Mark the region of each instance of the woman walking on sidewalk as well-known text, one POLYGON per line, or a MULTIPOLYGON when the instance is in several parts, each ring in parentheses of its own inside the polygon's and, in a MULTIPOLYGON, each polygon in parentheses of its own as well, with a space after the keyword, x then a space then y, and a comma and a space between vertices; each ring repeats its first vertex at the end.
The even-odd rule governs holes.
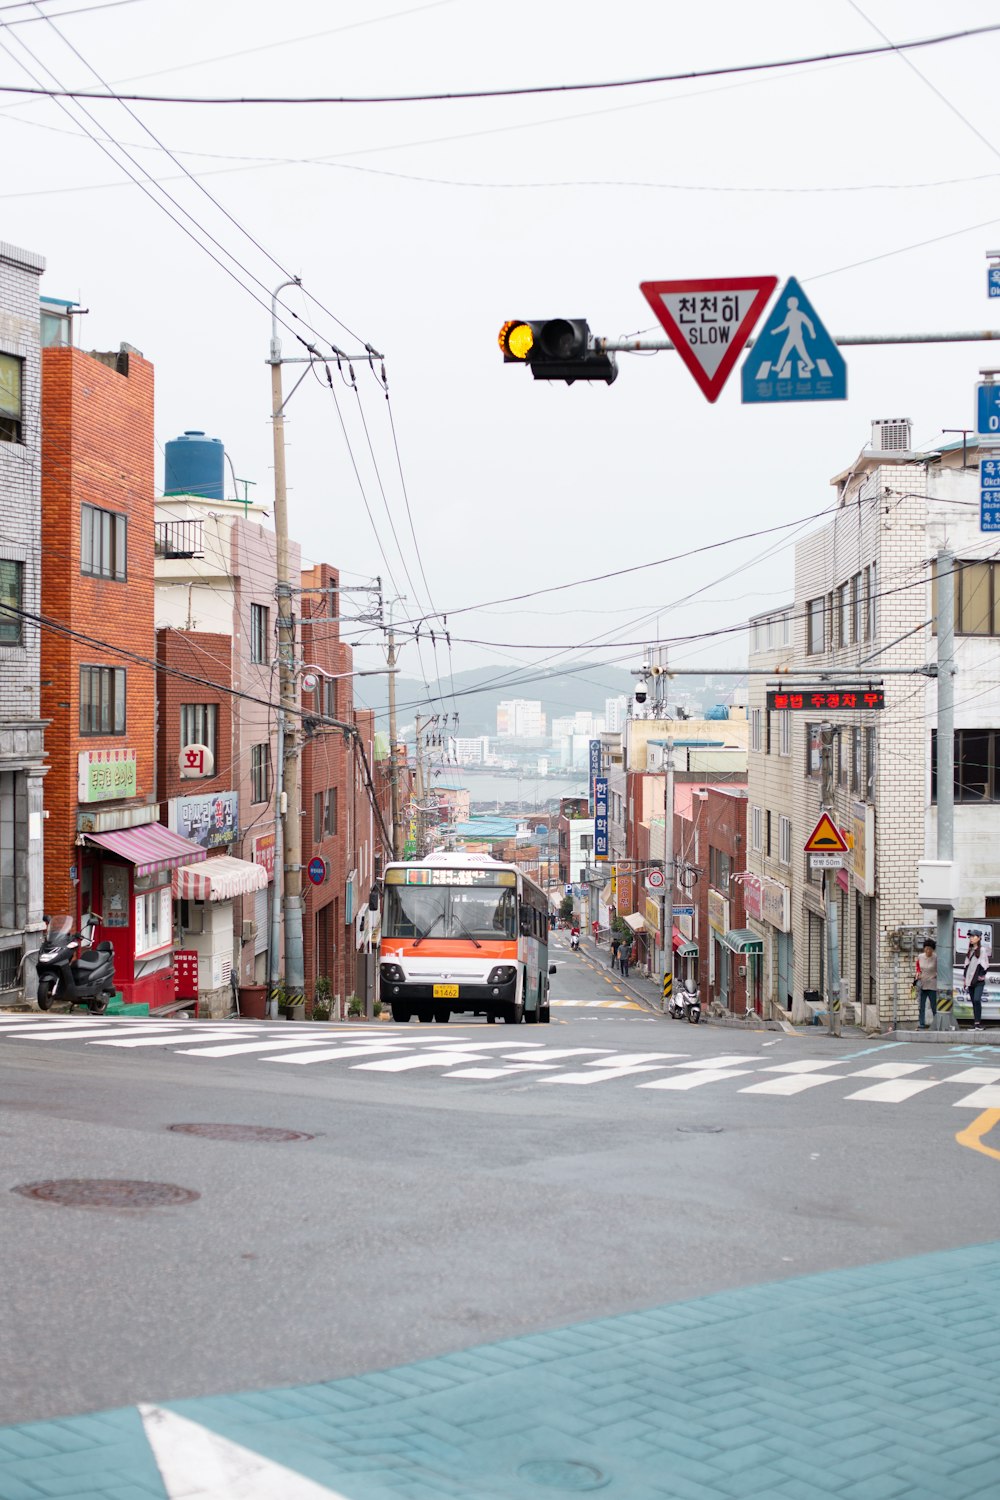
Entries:
POLYGON ((915 982, 919 990, 919 1029, 927 1029, 929 1021, 933 1021, 936 1013, 938 984, 936 944, 933 939, 928 939, 916 963, 915 982), (929 1013, 927 1022, 925 1022, 925 1006, 929 1013))
POLYGON ((973 1029, 982 1030, 982 996, 988 965, 981 947, 982 941, 980 933, 972 932, 969 937, 968 953, 963 971, 963 982, 971 1000, 974 1022, 973 1029))

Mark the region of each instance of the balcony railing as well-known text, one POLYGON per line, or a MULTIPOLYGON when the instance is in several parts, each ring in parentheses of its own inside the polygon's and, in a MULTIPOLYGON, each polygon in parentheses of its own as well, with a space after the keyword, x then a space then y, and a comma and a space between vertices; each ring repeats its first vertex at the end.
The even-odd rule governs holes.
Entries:
POLYGON ((161 558, 183 559, 200 558, 204 557, 203 540, 203 520, 178 520, 178 521, 155 522, 154 556, 161 558))

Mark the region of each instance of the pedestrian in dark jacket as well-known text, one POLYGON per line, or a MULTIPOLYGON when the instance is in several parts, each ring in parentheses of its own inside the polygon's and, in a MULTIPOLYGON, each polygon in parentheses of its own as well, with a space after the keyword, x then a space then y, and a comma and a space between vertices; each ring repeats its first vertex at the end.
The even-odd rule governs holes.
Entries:
POLYGON ((614 970, 617 965, 618 957, 621 946, 621 941, 620 936, 616 935, 611 938, 610 949, 611 953, 610 962, 610 967, 614 970))
POLYGON ((632 958, 631 946, 627 943, 623 943, 620 949, 619 956, 619 964, 622 977, 627 978, 632 958))

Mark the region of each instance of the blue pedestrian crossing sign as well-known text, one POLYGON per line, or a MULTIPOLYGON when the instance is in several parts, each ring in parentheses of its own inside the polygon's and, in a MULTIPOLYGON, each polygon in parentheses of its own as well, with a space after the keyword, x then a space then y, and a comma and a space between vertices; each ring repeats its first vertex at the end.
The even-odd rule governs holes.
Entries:
POLYGON ((791 276, 778 296, 742 366, 742 402, 748 404, 847 399, 847 377, 846 364, 836 345, 795 278, 791 276))

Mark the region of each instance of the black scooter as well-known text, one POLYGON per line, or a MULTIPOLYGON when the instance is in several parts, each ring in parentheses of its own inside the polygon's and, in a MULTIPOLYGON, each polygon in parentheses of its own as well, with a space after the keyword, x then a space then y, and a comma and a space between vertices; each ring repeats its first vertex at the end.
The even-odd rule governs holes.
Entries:
POLYGON ((46 937, 37 955, 39 1009, 46 1011, 58 1000, 87 1005, 91 1013, 102 1014, 115 993, 113 944, 106 939, 95 947, 91 946, 92 934, 99 918, 88 912, 80 932, 74 932, 72 918, 67 915, 45 918, 47 924, 46 937))

